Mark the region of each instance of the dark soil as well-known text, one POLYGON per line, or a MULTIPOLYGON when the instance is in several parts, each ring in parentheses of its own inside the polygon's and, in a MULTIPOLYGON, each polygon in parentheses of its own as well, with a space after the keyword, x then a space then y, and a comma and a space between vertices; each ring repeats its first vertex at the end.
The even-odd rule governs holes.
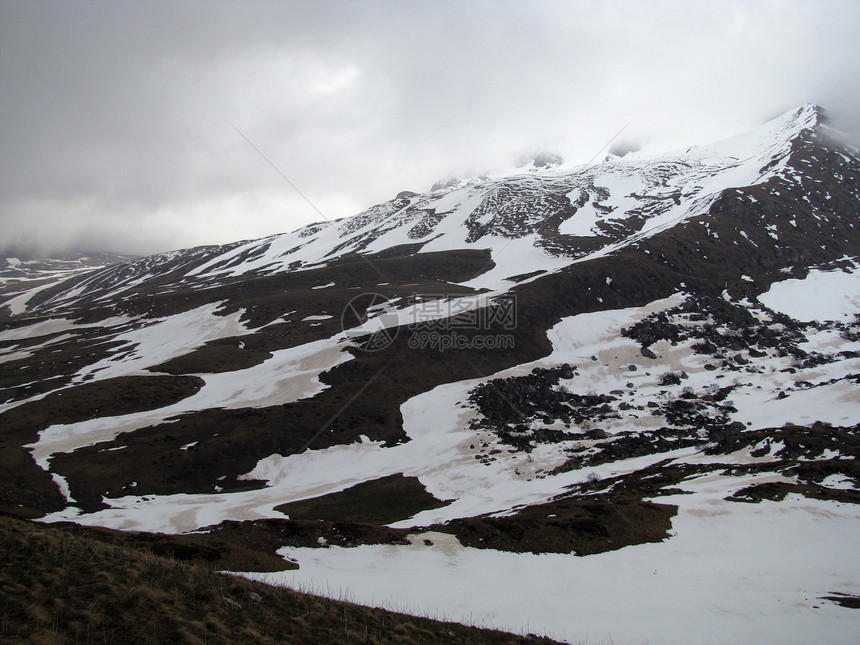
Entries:
POLYGON ((568 494, 561 495, 546 503, 528 506, 497 517, 486 515, 448 522, 432 529, 453 534, 465 545, 477 548, 488 548, 516 552, 594 554, 618 549, 624 546, 661 541, 669 536, 671 520, 677 512, 677 506, 644 501, 644 498, 678 493, 674 486, 692 472, 692 468, 660 463, 627 476, 603 480, 590 480, 578 486, 568 494))
POLYGON ((629 545, 661 541, 668 537, 672 518, 677 512, 677 506, 642 501, 634 496, 599 495, 565 498, 544 504, 528 506, 512 515, 502 517, 482 516, 452 521, 432 529, 453 534, 466 546, 514 552, 549 553, 573 553, 577 555, 588 555, 610 551, 629 545))
POLYGON ((64 501, 50 475, 36 465, 29 452, 23 446, 34 442, 38 437, 38 432, 53 424, 78 422, 100 416, 128 414, 169 405, 196 393, 203 384, 203 380, 193 376, 135 376, 98 381, 51 393, 39 400, 26 403, 0 414, 0 510, 26 517, 35 517, 52 510, 60 510, 64 505, 64 501))
POLYGON ((845 608, 860 609, 860 597, 855 595, 839 593, 835 593, 831 595, 822 597, 821 599, 836 603, 845 608))
POLYGON ((405 477, 401 473, 356 484, 340 492, 277 506, 275 510, 283 513, 295 520, 326 520, 338 522, 358 522, 378 524, 388 524, 406 519, 424 510, 442 507, 447 504, 429 493, 416 477, 405 477))

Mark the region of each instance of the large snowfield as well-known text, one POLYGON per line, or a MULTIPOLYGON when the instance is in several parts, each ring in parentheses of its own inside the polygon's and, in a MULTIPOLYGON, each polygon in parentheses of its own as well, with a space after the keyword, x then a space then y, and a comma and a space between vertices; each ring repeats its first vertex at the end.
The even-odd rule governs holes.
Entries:
POLYGON ((417 535, 413 546, 363 546, 352 549, 283 549, 284 555, 300 561, 300 570, 269 574, 246 574, 252 578, 367 604, 524 633, 535 632, 574 643, 802 643, 819 642, 848 644, 857 643, 858 623, 856 612, 819 599, 833 593, 858 594, 860 540, 857 507, 797 498, 778 503, 742 504, 723 501, 723 496, 744 482, 714 478, 684 486, 691 494, 660 499, 681 506, 673 521, 674 536, 664 543, 640 545, 592 556, 517 554, 463 547, 449 536, 417 535))

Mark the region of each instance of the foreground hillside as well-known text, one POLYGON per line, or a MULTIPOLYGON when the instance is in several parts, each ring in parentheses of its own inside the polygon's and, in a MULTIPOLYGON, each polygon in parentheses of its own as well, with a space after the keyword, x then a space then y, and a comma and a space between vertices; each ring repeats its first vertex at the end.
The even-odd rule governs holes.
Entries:
POLYGON ((153 547, 150 543, 120 538, 110 533, 59 527, 50 528, 0 515, 0 641, 54 644, 75 643, 348 643, 452 643, 501 644, 553 643, 549 639, 517 636, 364 607, 269 586, 216 572, 197 554, 153 547))

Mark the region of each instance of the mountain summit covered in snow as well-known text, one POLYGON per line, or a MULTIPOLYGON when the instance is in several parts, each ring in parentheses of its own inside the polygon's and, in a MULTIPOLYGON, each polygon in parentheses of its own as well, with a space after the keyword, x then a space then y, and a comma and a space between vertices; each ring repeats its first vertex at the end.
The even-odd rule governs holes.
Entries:
POLYGON ((33 275, 5 277, 0 297, 0 510, 32 519, 167 534, 194 541, 224 567, 278 584, 347 590, 354 599, 521 631, 523 625, 564 639, 688 642, 693 622, 702 632, 696 642, 806 642, 825 631, 832 642, 850 643, 857 634, 860 569, 857 559, 860 421, 860 155, 837 137, 817 106, 807 104, 733 139, 651 157, 632 151, 593 165, 541 164, 510 174, 439 183, 426 195, 407 192, 352 217, 258 240, 172 252, 40 281, 33 275), (230 552, 238 546, 261 555, 237 566, 230 552))

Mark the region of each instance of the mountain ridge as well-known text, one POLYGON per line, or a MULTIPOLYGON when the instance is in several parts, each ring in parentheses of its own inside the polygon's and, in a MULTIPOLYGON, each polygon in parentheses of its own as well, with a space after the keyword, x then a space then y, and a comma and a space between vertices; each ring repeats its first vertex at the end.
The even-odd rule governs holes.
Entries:
MULTIPOLYGON (((151 256, 121 267, 106 268, 104 277, 92 279, 98 289, 130 281, 163 280, 158 276, 161 265, 187 274, 186 278, 237 277, 245 273, 267 273, 316 267, 348 254, 370 255, 375 251, 412 244, 420 245, 415 252, 461 248, 487 248, 498 251, 513 244, 512 250, 534 255, 533 245, 515 241, 534 233, 532 241, 542 246, 547 257, 534 257, 530 263, 500 280, 491 278, 475 286, 502 288, 507 277, 564 266, 564 262, 553 262, 553 256, 583 258, 600 251, 610 252, 618 238, 627 239, 656 214, 670 220, 674 214, 668 206, 695 198, 695 184, 683 196, 678 188, 660 191, 636 207, 626 209, 628 217, 615 221, 600 215, 626 205, 601 202, 608 190, 594 188, 594 178, 602 175, 605 184, 620 172, 644 175, 643 186, 665 184, 677 168, 695 165, 678 152, 646 157, 635 155, 589 166, 576 166, 507 175, 491 179, 474 178, 424 195, 406 193, 349 218, 304 226, 293 232, 222 246, 207 246, 151 256), (465 216, 454 228, 434 235, 434 231, 458 210, 465 216), (550 240, 537 233, 536 225, 550 233, 550 240), (488 236, 500 239, 479 243, 488 236)), ((700 198, 699 212, 723 190, 761 184, 776 173, 793 146, 810 132, 815 132, 821 118, 821 108, 807 104, 758 128, 759 147, 767 147, 768 139, 774 139, 776 151, 750 182, 737 181, 700 198)), ((705 163, 709 155, 732 144, 732 140, 685 149, 684 154, 704 168, 678 180, 685 185, 716 171, 705 163)), ((749 135, 733 138, 749 148, 749 135)), ((88 288, 74 280, 70 288, 88 288)), ((728 170, 738 172, 738 164, 728 164, 728 170)))
MULTIPOLYGON (((581 611, 556 605, 566 581, 602 562, 631 570, 631 589, 664 602, 679 597, 741 637, 745 602, 761 602, 772 635, 789 628, 808 635, 818 619, 808 606, 787 618, 777 608, 783 597, 859 595, 854 572, 839 578, 824 559, 810 552, 804 578, 769 561, 766 540, 753 544, 754 561, 733 549, 750 530, 786 550, 800 549, 812 538, 834 553, 848 554, 857 516, 860 338, 860 247, 860 158, 830 138, 818 107, 801 106, 745 136, 645 159, 635 153, 583 168, 554 167, 505 177, 478 178, 426 194, 403 193, 352 218, 227 247, 199 247, 103 269, 14 297, 13 314, 0 319, 2 510, 19 515, 120 529, 198 535, 264 545, 268 555, 300 563, 291 580, 338 579, 368 597, 402 597, 444 609, 446 597, 406 586, 383 571, 408 572, 415 563, 432 563, 431 580, 472 593, 457 604, 487 612, 494 601, 571 639, 583 634, 567 613, 608 627, 612 584, 591 597, 577 596, 581 611), (649 587, 650 561, 661 570, 729 567, 733 576, 770 576, 781 591, 757 598, 719 578, 719 602, 700 606, 705 590, 683 576, 649 587), (532 566, 546 579, 521 582, 538 601, 512 606, 506 585, 483 595, 476 588, 478 566, 497 566, 501 579, 532 566), (802 321, 788 301, 809 302, 802 321)), ((631 641, 658 633, 681 643, 684 633, 667 628, 664 606, 649 606, 652 613, 622 622, 620 634, 631 641)), ((819 610, 847 636, 852 623, 841 604, 819 610)))

